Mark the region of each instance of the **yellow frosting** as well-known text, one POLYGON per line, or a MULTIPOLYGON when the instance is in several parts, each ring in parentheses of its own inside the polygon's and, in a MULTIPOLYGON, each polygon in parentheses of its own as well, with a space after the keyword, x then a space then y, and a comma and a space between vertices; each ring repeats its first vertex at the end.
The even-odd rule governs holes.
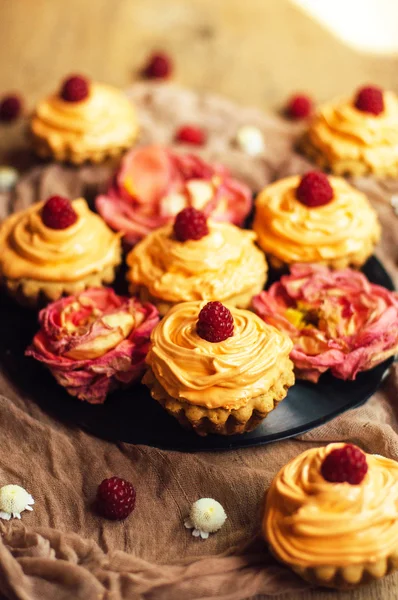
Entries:
POLYGON ((253 232, 242 230, 228 223, 220 223, 209 221, 209 234, 199 240, 177 241, 173 235, 173 225, 169 224, 151 233, 134 248, 127 257, 127 262, 130 267, 128 278, 134 285, 145 286, 152 296, 171 302, 177 302, 195 300, 222 300, 252 290, 261 280, 265 281, 267 266, 263 253, 255 246, 254 241, 256 237, 253 232))
POLYGON ((90 211, 84 198, 71 202, 79 218, 72 226, 62 230, 57 230, 46 227, 41 218, 41 209, 44 202, 37 203, 25 210, 16 213, 7 218, 0 227, 0 275, 10 279, 19 279, 24 278, 47 282, 73 282, 92 274, 100 272, 107 267, 120 263, 120 235, 113 232, 98 215, 90 211))
POLYGON ((53 149, 69 147, 77 154, 85 154, 87 150, 96 150, 124 146, 126 141, 135 137, 138 128, 135 112, 130 101, 117 89, 107 85, 91 82, 90 87, 90 93, 87 99, 79 102, 66 102, 59 95, 55 94, 41 101, 37 106, 31 122, 32 132, 38 137, 47 140, 53 149))
POLYGON ((331 165, 338 160, 353 160, 365 162, 372 171, 398 163, 398 98, 393 92, 384 92, 384 111, 379 115, 373 115, 356 109, 352 100, 345 99, 329 103, 319 109, 310 126, 308 135, 310 140, 326 157, 331 165))
POLYGON ((288 463, 276 476, 268 492, 263 523, 263 532, 279 559, 287 563, 301 567, 328 566, 340 567, 376 561, 396 551, 398 546, 398 462, 376 455, 367 455, 368 473, 359 485, 344 483, 330 483, 322 477, 320 469, 325 456, 332 450, 345 445, 339 443, 306 451, 288 463))
POLYGON ((234 335, 221 342, 213 343, 203 339, 196 333, 196 325, 199 313, 204 303, 198 302, 186 302, 178 305, 171 309, 167 315, 153 330, 151 338, 152 343, 147 360, 156 378, 169 395, 195 405, 213 408, 239 409, 246 404, 249 399, 259 396, 270 389, 281 375, 281 359, 288 357, 293 345, 287 335, 268 325, 252 312, 234 308, 229 306, 234 319, 234 335))
POLYGON ((256 212, 253 227, 258 237, 258 242, 265 252, 269 253, 288 263, 326 261, 345 257, 362 251, 370 241, 377 242, 380 236, 380 226, 375 212, 364 194, 352 187, 342 178, 330 176, 329 180, 335 195, 329 204, 318 207, 307 207, 296 199, 295 193, 300 180, 300 176, 293 176, 278 181, 264 189, 259 195, 256 201, 256 212))

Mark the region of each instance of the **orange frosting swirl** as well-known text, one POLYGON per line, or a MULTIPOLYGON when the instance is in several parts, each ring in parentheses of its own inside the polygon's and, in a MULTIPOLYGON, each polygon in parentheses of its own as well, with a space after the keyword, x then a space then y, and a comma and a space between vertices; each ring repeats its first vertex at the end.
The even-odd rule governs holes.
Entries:
POLYGON ((113 147, 124 146, 126 141, 135 138, 138 130, 136 115, 131 103, 117 88, 93 82, 90 85, 90 93, 87 99, 79 102, 66 102, 59 95, 55 94, 39 102, 31 122, 31 128, 33 133, 40 138, 46 139, 53 149, 69 147, 77 154, 84 154, 88 151, 105 150, 113 147))
POLYGON ((84 198, 71 202, 79 218, 72 226, 62 230, 57 230, 46 227, 41 218, 41 209, 44 202, 37 203, 25 210, 16 213, 7 218, 0 227, 0 273, 10 279, 24 278, 50 282, 72 282, 101 271, 106 267, 120 263, 120 235, 113 232, 98 215, 90 211, 84 198))
POLYGON ((286 362, 281 365, 281 358, 288 358, 293 345, 287 335, 266 324, 252 312, 234 308, 229 306, 234 319, 234 335, 221 342, 213 343, 203 339, 196 333, 196 322, 203 303, 197 302, 186 302, 173 307, 152 332, 150 350, 147 357, 147 361, 159 382, 171 397, 187 401, 192 404, 209 408, 238 409, 246 404, 249 399, 265 393, 279 378, 286 362))
POLYGON ((329 103, 320 108, 310 125, 308 136, 311 141, 329 160, 330 164, 338 160, 359 160, 365 162, 371 170, 387 167, 398 162, 398 99, 394 93, 386 91, 383 95, 385 109, 380 115, 376 115, 358 110, 354 105, 353 100, 343 99, 329 103))
POLYGON ((265 252, 270 253, 286 263, 326 261, 345 257, 361 251, 368 244, 370 239, 375 242, 379 239, 381 230, 375 212, 364 194, 352 187, 342 178, 330 176, 329 181, 333 189, 334 197, 330 203, 316 208, 306 206, 297 200, 295 193, 300 180, 300 176, 292 176, 278 181, 264 189, 259 195, 256 201, 256 212, 253 227, 258 237, 258 242, 265 252))
POLYGON ((264 255, 253 243, 256 237, 253 232, 242 230, 232 224, 209 221, 209 234, 198 240, 191 240, 180 242, 174 238, 172 223, 153 231, 128 254, 127 262, 130 267, 129 280, 135 285, 145 286, 153 296, 172 302, 196 300, 220 300, 227 299, 235 295, 250 291, 265 282, 267 267, 264 255))
POLYGON ((398 462, 376 455, 367 454, 368 472, 359 486, 346 483, 330 483, 322 478, 321 465, 328 452, 345 445, 338 442, 325 447, 308 450, 292 460, 277 474, 268 492, 263 522, 263 532, 278 558, 286 563, 300 567, 332 566, 341 567, 376 561, 391 554, 398 547, 398 462))

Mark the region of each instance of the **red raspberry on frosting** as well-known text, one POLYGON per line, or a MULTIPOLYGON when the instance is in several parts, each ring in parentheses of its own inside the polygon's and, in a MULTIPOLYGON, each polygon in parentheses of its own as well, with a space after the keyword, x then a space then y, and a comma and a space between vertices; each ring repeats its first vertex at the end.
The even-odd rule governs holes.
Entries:
POLYGON ((166 53, 162 52, 156 52, 150 56, 148 62, 142 71, 143 76, 149 79, 163 79, 168 77, 171 75, 173 68, 173 64, 171 59, 166 53))
POLYGON ((192 207, 187 207, 178 213, 175 219, 173 228, 174 234, 177 240, 183 242, 189 240, 199 240, 209 233, 206 216, 203 212, 192 207))
POLYGON ((97 491, 96 506, 99 513, 106 518, 113 520, 121 520, 126 518, 134 510, 136 498, 136 493, 134 488, 131 483, 123 479, 117 477, 113 477, 108 479, 103 480, 99 486, 97 491))
POLYGON ((302 94, 297 94, 290 98, 286 107, 286 112, 287 116, 293 119, 304 119, 310 116, 312 112, 313 108, 313 104, 312 100, 309 96, 302 94))
POLYGON ((233 335, 234 331, 234 321, 230 310, 218 301, 213 301, 206 304, 201 310, 199 314, 196 329, 198 334, 201 338, 214 343, 223 341, 233 335))
POLYGON ((380 88, 373 86, 367 86, 358 90, 355 100, 354 105, 358 110, 376 115, 376 116, 380 114, 384 111, 384 103, 383 92, 380 88))
POLYGON ((62 99, 68 102, 79 102, 87 98, 89 94, 90 88, 90 83, 88 79, 82 76, 78 75, 73 75, 66 79, 63 83, 61 88, 60 95, 62 99))
POLYGON ((319 171, 312 171, 305 174, 302 178, 296 190, 296 198, 303 204, 309 207, 319 207, 328 204, 333 198, 333 189, 326 175, 319 171))
POLYGON ((2 98, 0 105, 0 121, 6 122, 10 122, 16 119, 20 116, 22 109, 22 102, 19 96, 14 94, 10 94, 2 98))
POLYGON ((78 217, 70 201, 66 198, 59 196, 51 196, 46 202, 43 207, 41 215, 42 221, 48 228, 60 230, 68 228, 75 223, 78 217))
POLYGON ((337 483, 341 483, 346 482, 355 485, 360 484, 368 471, 368 467, 365 454, 357 447, 351 444, 347 444, 342 447, 331 451, 324 460, 321 467, 321 473, 324 479, 330 482, 337 483))
POLYGON ((175 137, 176 141, 194 145, 203 145, 206 141, 206 133, 200 128, 196 126, 188 125, 184 125, 179 128, 176 133, 175 137))

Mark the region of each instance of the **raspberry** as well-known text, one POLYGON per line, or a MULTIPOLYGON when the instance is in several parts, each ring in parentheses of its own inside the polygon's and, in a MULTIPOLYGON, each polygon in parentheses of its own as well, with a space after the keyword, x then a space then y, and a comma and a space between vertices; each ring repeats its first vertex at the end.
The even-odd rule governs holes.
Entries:
POLYGON ((97 490, 96 505, 98 512, 104 517, 113 520, 121 520, 126 518, 134 510, 136 498, 136 493, 134 488, 131 483, 123 479, 117 477, 113 477, 102 481, 97 490))
POLYGON ((176 133, 175 137, 176 141, 194 145, 203 145, 206 141, 206 135, 204 131, 200 128, 196 126, 188 125, 184 125, 179 128, 176 133))
POLYGON ((148 62, 142 71, 143 76, 149 79, 163 79, 168 77, 171 75, 173 68, 173 64, 171 59, 166 53, 160 52, 156 52, 150 57, 148 62))
POLYGON ((200 311, 196 328, 198 335, 202 338, 210 342, 220 342, 232 336, 234 332, 234 324, 233 317, 229 309, 217 300, 206 304, 200 311))
POLYGON ((301 94, 297 94, 290 98, 286 107, 285 111, 288 116, 293 119, 304 119, 310 116, 312 112, 313 108, 313 104, 312 100, 309 96, 301 94))
POLYGON ((67 228, 75 223, 77 219, 77 214, 73 208, 69 200, 60 196, 51 196, 46 202, 43 207, 41 215, 43 223, 48 227, 52 229, 62 230, 67 228))
POLYGON ((175 219, 173 228, 176 239, 182 242, 189 240, 199 240, 209 233, 206 216, 203 212, 192 207, 187 207, 178 213, 175 219))
POLYGON ((380 88, 373 86, 367 86, 358 90, 354 103, 355 107, 359 110, 363 112, 367 112, 376 115, 378 115, 384 111, 384 105, 383 92, 380 88))
POLYGON ((82 76, 78 75, 73 75, 75 76, 71 76, 64 81, 61 88, 60 95, 63 100, 69 102, 79 102, 87 98, 89 94, 90 83, 89 80, 82 76))
POLYGON ((6 122, 10 122, 18 118, 22 110, 22 102, 19 96, 12 94, 3 97, 0 103, 0 121, 6 122))
POLYGON ((347 482, 353 485, 360 484, 366 475, 368 468, 366 460, 366 455, 357 447, 351 444, 346 444, 344 447, 333 450, 329 453, 324 460, 321 467, 321 473, 324 479, 330 482, 339 483, 347 482))
POLYGON ((327 176, 323 173, 318 171, 312 171, 305 174, 302 178, 296 190, 296 198, 303 204, 309 207, 319 207, 328 204, 333 198, 334 193, 327 176))

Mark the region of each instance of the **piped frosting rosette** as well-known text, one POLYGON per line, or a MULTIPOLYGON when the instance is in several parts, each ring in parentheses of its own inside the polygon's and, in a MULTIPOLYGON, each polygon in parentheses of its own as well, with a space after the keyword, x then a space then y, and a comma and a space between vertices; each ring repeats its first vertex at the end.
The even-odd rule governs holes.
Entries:
POLYGON ((290 566, 306 579, 319 584, 342 587, 368 581, 373 578, 379 578, 398 566, 398 463, 378 455, 366 454, 368 469, 364 479, 356 485, 326 481, 322 475, 321 468, 325 459, 332 451, 342 448, 345 444, 335 443, 322 448, 310 449, 299 455, 282 468, 273 481, 267 494, 263 525, 263 532, 277 558, 290 566))
POLYGON ((39 313, 40 328, 26 354, 45 364, 59 383, 72 395, 93 404, 103 403, 110 392, 121 385, 125 385, 139 379, 144 372, 151 331, 159 320, 157 309, 152 304, 141 304, 136 298, 127 298, 119 296, 110 288, 93 288, 74 296, 69 296, 51 304, 39 313))
POLYGON ((292 265, 289 275, 283 276, 266 291, 262 292, 253 299, 253 308, 268 323, 287 333, 295 344, 290 356, 295 366, 297 377, 316 382, 322 373, 330 369, 333 375, 342 379, 354 379, 358 373, 372 368, 398 352, 398 294, 371 283, 362 273, 348 269, 332 271, 325 267, 317 265, 292 265))
POLYGON ((130 151, 123 159, 121 166, 108 192, 96 198, 96 208, 107 223, 115 230, 123 233, 125 244, 132 246, 153 230, 173 220, 176 214, 189 205, 199 209, 216 220, 229 222, 241 225, 251 208, 251 191, 246 185, 231 177, 226 168, 220 165, 210 165, 198 157, 190 154, 180 155, 162 146, 147 146, 130 151))
POLYGON ((357 190, 341 178, 329 176, 328 180, 333 190, 333 198, 328 204, 314 208, 305 205, 296 198, 296 191, 300 181, 300 176, 292 176, 280 180, 265 188, 256 199, 256 210, 253 228, 257 234, 259 244, 266 253, 275 258, 283 265, 298 262, 319 262, 338 268, 350 265, 361 266, 372 253, 374 246, 379 239, 381 230, 375 211, 364 194, 357 190))

